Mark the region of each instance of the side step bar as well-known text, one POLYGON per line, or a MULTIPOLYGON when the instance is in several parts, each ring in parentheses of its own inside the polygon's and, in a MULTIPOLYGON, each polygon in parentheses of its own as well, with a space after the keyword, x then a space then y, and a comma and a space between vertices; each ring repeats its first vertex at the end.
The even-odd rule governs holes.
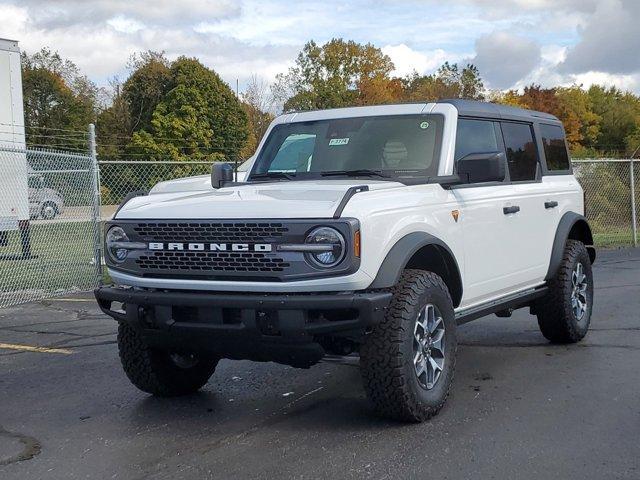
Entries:
POLYGON ((460 325, 485 316, 504 310, 510 309, 514 310, 523 307, 528 306, 532 301, 545 295, 548 290, 546 286, 528 290, 496 300, 460 311, 455 313, 455 318, 458 325, 460 325))

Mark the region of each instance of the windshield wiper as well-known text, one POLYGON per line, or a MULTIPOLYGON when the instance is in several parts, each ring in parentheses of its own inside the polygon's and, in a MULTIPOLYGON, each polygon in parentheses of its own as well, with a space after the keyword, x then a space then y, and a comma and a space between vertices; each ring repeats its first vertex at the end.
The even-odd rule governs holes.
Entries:
POLYGON ((276 172, 268 172, 264 173, 259 173, 250 175, 250 180, 257 179, 280 179, 293 180, 296 175, 294 173, 276 172))
POLYGON ((345 170, 327 171, 321 172, 321 176, 346 176, 350 177, 365 176, 386 178, 390 178, 390 176, 385 174, 378 170, 362 169, 358 169, 354 170, 345 170))

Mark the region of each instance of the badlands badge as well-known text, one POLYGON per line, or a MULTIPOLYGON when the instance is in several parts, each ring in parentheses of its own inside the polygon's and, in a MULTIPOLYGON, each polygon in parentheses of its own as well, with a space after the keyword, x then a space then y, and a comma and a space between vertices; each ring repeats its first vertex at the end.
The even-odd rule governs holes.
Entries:
POLYGON ((452 216, 456 223, 458 222, 459 214, 460 214, 459 210, 452 210, 451 212, 452 216))

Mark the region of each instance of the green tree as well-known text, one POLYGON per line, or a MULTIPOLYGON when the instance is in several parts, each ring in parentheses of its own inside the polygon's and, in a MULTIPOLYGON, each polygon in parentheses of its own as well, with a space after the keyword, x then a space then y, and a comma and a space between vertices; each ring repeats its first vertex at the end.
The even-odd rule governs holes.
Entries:
POLYGON ((22 52, 22 69, 23 95, 27 141, 30 145, 47 146, 54 148, 87 148, 86 135, 88 124, 95 120, 98 89, 88 78, 80 73, 78 67, 70 61, 62 59, 59 54, 45 48, 32 55, 22 52))
POLYGON ((299 54, 293 67, 285 74, 278 75, 274 89, 275 96, 283 105, 284 111, 342 107, 372 104, 381 92, 387 92, 383 97, 389 97, 389 92, 394 90, 390 74, 394 68, 390 58, 371 44, 362 44, 341 39, 333 39, 321 46, 312 41, 308 42, 299 54))
POLYGON ((171 64, 167 92, 155 108, 148 128, 134 132, 130 148, 131 153, 145 154, 151 159, 196 160, 207 160, 212 161, 224 158, 230 161, 236 161, 248 135, 247 119, 239 101, 231 90, 214 71, 207 68, 195 59, 182 57, 171 64))
POLYGON ((625 138, 626 148, 627 151, 632 158, 640 158, 640 118, 636 123, 635 129, 625 138))
POLYGON ((614 87, 609 88, 595 85, 589 88, 588 93, 593 105, 593 111, 601 117, 600 130, 594 147, 602 151, 621 154, 627 154, 632 152, 626 152, 628 144, 632 139, 640 121, 640 98, 630 93, 625 93, 614 87))

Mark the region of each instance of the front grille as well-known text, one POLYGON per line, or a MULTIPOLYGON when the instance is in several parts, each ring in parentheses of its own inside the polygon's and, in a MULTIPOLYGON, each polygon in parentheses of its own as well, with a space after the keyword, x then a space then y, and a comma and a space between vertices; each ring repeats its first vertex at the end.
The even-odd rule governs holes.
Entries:
POLYGON ((122 227, 130 241, 145 244, 145 248, 131 250, 124 261, 114 264, 107 255, 109 267, 126 274, 148 278, 178 279, 185 280, 281 282, 351 274, 358 269, 359 263, 353 258, 349 249, 345 258, 337 268, 320 270, 309 263, 304 253, 278 249, 280 245, 305 243, 308 233, 319 225, 330 225, 340 230, 346 239, 350 239, 358 228, 357 220, 305 219, 155 219, 123 220, 111 221, 106 225, 107 231, 113 224, 122 227))
POLYGON ((174 270, 194 272, 222 271, 227 272, 282 272, 285 268, 289 267, 289 263, 278 257, 270 257, 263 253, 253 252, 194 252, 172 251, 163 251, 142 255, 136 260, 136 264, 143 270, 174 270))
POLYGON ((201 242, 263 242, 268 239, 278 239, 289 232, 289 228, 280 223, 254 222, 231 222, 227 223, 195 222, 167 223, 145 223, 137 223, 133 228, 141 240, 156 242, 168 241, 201 242))

